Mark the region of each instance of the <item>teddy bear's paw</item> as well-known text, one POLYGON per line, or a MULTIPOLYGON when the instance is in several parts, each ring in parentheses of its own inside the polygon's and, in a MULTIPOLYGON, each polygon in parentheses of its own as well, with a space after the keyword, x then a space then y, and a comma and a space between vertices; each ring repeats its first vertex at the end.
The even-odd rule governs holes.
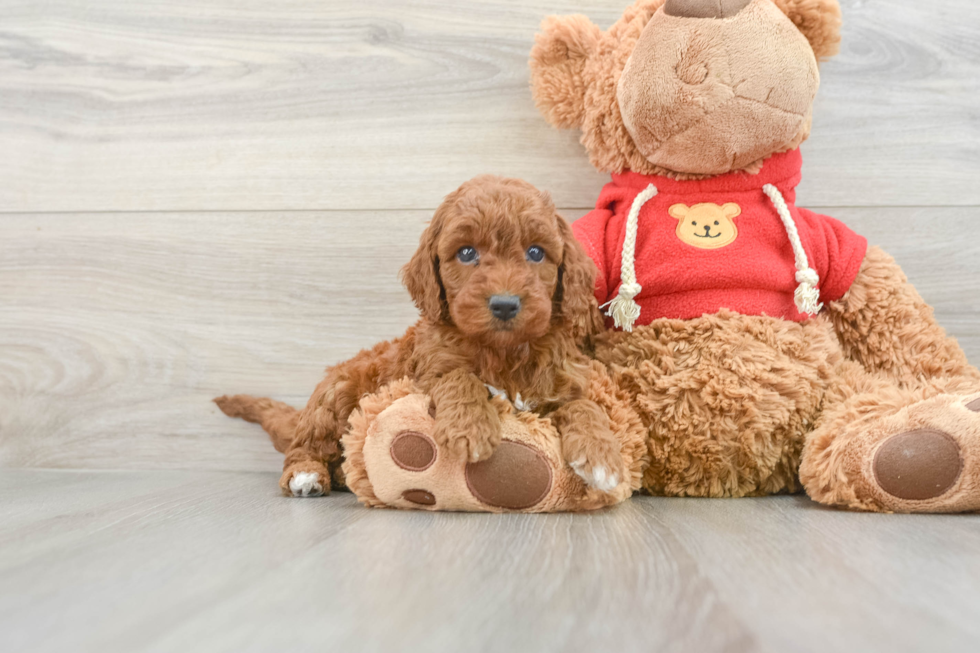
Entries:
POLYGON ((506 510, 523 510, 532 508, 542 502, 552 489, 552 469, 541 452, 525 444, 508 440, 500 442, 491 456, 484 460, 473 462, 444 449, 440 451, 433 438, 419 431, 404 431, 395 436, 386 454, 401 471, 389 474, 375 488, 396 506, 413 508, 479 510, 483 506, 506 510))
POLYGON ((980 510, 980 395, 970 396, 940 395, 908 407, 906 427, 884 438, 871 454, 869 475, 877 489, 878 498, 885 509, 900 512, 959 512, 980 510))
POLYGON ((351 488, 370 505, 425 510, 474 511, 539 510, 553 508, 554 491, 568 491, 559 481, 561 470, 556 440, 542 436, 548 424, 538 420, 507 417, 507 437, 497 437, 491 452, 485 459, 474 461, 468 446, 460 448, 451 446, 456 440, 438 431, 440 414, 432 410, 429 397, 411 393, 392 402, 369 423, 355 423, 345 445, 349 479, 354 478, 351 488), (530 425, 542 430, 539 438, 530 431, 530 425))
POLYGON ((330 487, 329 473, 323 465, 313 462, 291 464, 284 472, 280 480, 280 486, 284 495, 295 497, 316 497, 329 493, 330 487))

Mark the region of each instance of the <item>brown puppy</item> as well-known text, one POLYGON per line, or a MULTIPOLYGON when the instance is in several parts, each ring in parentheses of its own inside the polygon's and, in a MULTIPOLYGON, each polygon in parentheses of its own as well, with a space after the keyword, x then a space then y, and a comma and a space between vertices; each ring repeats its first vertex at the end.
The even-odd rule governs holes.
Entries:
POLYGON ((500 440, 499 401, 491 402, 491 394, 507 393, 517 407, 549 416, 561 435, 564 458, 587 483, 603 491, 615 488, 619 480, 611 470, 620 469, 620 445, 610 430, 608 418, 596 404, 584 398, 589 379, 589 361, 583 350, 603 325, 593 293, 596 268, 573 236, 570 227, 557 213, 549 196, 520 180, 481 176, 467 182, 446 198, 422 236, 418 251, 402 271, 403 280, 421 313, 421 319, 400 338, 363 351, 350 360, 330 368, 302 412, 273 400, 239 396, 215 399, 226 414, 262 424, 286 459, 280 484, 285 494, 310 497, 330 490, 328 468, 339 486, 340 440, 359 398, 398 378, 412 377, 432 398, 437 424, 434 436, 438 443, 471 462, 489 457, 500 440))

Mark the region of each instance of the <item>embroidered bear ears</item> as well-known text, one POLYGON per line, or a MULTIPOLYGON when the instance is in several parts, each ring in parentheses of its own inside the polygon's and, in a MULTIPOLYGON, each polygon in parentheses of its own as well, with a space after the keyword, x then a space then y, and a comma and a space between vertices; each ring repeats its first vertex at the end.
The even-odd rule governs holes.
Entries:
POLYGON ((812 102, 819 84, 817 61, 837 54, 840 38, 840 10, 837 0, 639 0, 605 33, 583 15, 546 18, 538 35, 530 59, 533 94, 540 112, 557 128, 582 128, 582 140, 595 167, 611 173, 627 169, 644 174, 667 174, 682 177, 713 175, 751 168, 770 155, 797 147, 809 134, 812 102))

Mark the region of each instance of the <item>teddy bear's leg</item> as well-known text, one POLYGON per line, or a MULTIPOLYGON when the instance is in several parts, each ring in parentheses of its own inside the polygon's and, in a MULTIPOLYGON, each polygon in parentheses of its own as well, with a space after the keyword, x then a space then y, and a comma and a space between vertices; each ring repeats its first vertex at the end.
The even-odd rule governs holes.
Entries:
POLYGON ((869 373, 854 361, 844 361, 840 367, 838 379, 825 397, 825 409, 804 447, 799 476, 810 497, 822 503, 863 510, 897 512, 956 512, 980 510, 980 394, 973 379, 961 377, 932 379, 915 387, 903 387, 887 376, 869 373))
POLYGON ((805 445, 800 477, 810 495, 818 501, 861 509, 912 512, 980 510, 980 411, 980 372, 969 364, 962 349, 936 322, 931 308, 921 299, 892 258, 877 248, 870 248, 854 285, 845 297, 827 307, 847 359, 841 367, 836 390, 829 393, 822 418, 805 445))

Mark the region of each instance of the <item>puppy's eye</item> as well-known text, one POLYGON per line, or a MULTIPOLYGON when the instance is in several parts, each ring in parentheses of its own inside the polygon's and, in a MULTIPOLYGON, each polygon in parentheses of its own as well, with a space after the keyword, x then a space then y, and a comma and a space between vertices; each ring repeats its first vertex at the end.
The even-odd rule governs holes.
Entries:
POLYGON ((697 226, 697 222, 696 221, 692 221, 692 225, 695 226, 697 226))
POLYGON ((545 254, 544 250, 538 246, 530 246, 526 251, 526 260, 537 263, 543 261, 545 254))
POLYGON ((718 226, 720 223, 718 221, 714 221, 714 225, 718 226))
POLYGON ((477 250, 470 246, 464 246, 458 250, 456 257, 459 262, 465 264, 472 264, 478 261, 479 256, 477 250))

